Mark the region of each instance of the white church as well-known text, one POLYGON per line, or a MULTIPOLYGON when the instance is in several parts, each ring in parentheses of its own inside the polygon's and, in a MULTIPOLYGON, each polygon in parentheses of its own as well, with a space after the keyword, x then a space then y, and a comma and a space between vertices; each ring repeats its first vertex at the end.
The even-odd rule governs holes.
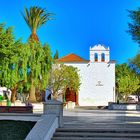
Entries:
POLYGON ((59 63, 63 63, 66 65, 70 65, 79 69, 79 72, 81 83, 80 89, 78 93, 73 92, 75 91, 69 91, 69 89, 66 93, 66 101, 72 101, 76 103, 77 105, 82 106, 107 106, 108 104, 108 102, 115 102, 115 61, 111 61, 110 58, 110 51, 109 47, 106 48, 105 46, 98 44, 100 45, 95 45, 94 47, 90 47, 90 60, 86 60, 77 55, 73 53, 56 60, 59 63))

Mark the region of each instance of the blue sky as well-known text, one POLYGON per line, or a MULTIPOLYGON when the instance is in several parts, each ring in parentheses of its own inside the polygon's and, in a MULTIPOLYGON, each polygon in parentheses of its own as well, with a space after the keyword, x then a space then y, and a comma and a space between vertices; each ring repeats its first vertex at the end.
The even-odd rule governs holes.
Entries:
POLYGON ((131 20, 129 19, 127 10, 134 10, 140 7, 140 0, 12 0, 1 0, 0 11, 0 23, 4 22, 7 23, 7 26, 14 26, 14 33, 17 39, 22 37, 24 43, 27 40, 30 34, 30 31, 24 20, 21 15, 21 11, 24 11, 24 7, 39 6, 43 8, 47 8, 49 12, 52 12, 56 15, 54 16, 55 20, 49 22, 45 25, 40 28, 37 33, 41 42, 43 43, 47 42, 51 47, 53 55, 58 49, 60 57, 66 55, 70 53, 75 53, 80 56, 86 59, 89 59, 89 47, 98 44, 103 44, 106 46, 110 46, 111 52, 111 59, 115 60, 119 63, 127 62, 128 59, 135 56, 139 49, 138 44, 132 40, 130 35, 126 32, 128 29, 128 24, 131 20))

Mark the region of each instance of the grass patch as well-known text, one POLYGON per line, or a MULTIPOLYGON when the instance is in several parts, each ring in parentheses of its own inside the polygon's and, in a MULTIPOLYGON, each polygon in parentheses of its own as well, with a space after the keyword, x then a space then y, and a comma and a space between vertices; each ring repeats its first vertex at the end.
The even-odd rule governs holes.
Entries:
POLYGON ((34 126, 36 122, 26 121, 21 121, 5 120, 0 120, 0 140, 23 140, 25 139, 27 135, 33 127, 34 126))

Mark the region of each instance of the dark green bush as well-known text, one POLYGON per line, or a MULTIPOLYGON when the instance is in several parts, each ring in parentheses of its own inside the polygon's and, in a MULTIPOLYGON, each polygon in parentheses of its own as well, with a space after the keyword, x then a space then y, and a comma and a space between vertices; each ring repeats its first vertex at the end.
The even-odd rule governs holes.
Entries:
POLYGON ((0 95, 0 101, 2 101, 4 99, 2 95, 0 95))

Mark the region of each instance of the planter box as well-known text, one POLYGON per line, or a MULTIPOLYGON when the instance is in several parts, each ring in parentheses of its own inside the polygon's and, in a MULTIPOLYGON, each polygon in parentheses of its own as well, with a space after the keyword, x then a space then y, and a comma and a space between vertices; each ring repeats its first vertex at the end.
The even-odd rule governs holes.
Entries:
POLYGON ((33 113, 33 107, 31 106, 0 106, 0 113, 33 113))
POLYGON ((75 108, 75 102, 69 101, 67 104, 67 109, 71 109, 70 110, 75 108))
POLYGON ((120 104, 114 103, 109 103, 108 109, 111 110, 140 110, 140 104, 130 103, 118 103, 120 104))
POLYGON ((22 104, 20 100, 16 100, 14 103, 15 106, 21 106, 22 104))

